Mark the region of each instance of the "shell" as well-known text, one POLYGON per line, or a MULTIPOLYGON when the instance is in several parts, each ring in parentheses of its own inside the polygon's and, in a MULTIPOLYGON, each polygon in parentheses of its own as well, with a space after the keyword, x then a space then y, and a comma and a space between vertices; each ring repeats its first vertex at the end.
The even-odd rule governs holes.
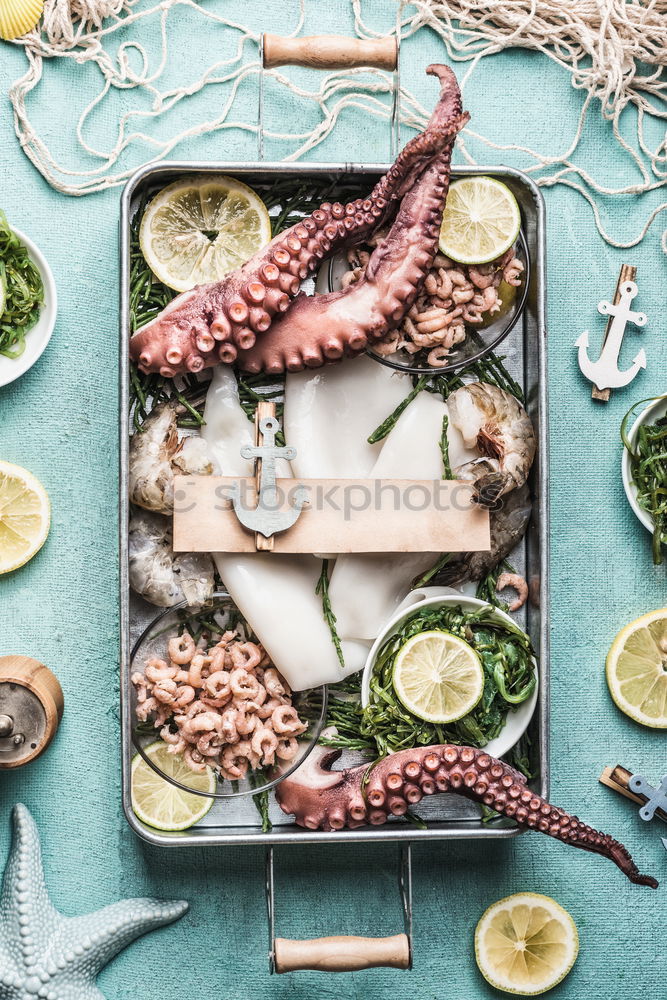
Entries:
POLYGON ((21 37, 36 26, 41 16, 44 6, 44 0, 0 0, 0 38, 9 41, 21 37))

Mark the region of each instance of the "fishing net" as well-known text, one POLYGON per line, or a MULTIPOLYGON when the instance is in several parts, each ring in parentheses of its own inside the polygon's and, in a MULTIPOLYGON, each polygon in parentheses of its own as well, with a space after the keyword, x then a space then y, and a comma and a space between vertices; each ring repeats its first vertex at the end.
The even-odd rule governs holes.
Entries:
MULTIPOLYGON (((16 133, 27 156, 55 190, 80 196, 122 184, 139 164, 167 157, 184 140, 228 129, 257 130, 257 121, 237 120, 235 100, 242 82, 259 75, 258 33, 222 14, 214 0, 205 5, 189 0, 46 0, 43 23, 13 44, 24 47, 29 69, 10 89, 16 133), (74 169, 56 160, 28 111, 28 96, 39 86, 47 60, 69 60, 97 71, 99 88, 81 114, 75 128, 76 141, 93 164, 89 169, 74 169), (172 22, 185 7, 194 16, 223 27, 234 41, 232 52, 185 85, 164 84, 172 48, 183 36, 172 22), (187 126, 164 139, 146 128, 185 102, 193 102, 207 87, 225 85, 225 97, 214 118, 198 112, 189 113, 187 126), (113 144, 98 150, 87 132, 90 120, 113 90, 134 92, 143 99, 117 117, 113 144), (161 47, 157 57, 141 43, 142 21, 159 20, 161 47), (125 163, 133 150, 137 153, 132 164, 125 163)), ((667 177, 667 141, 664 123, 667 116, 667 0, 458 0, 414 0, 397 4, 396 32, 403 42, 423 30, 437 33, 452 62, 466 65, 459 77, 464 88, 483 60, 515 47, 542 53, 568 74, 572 86, 585 94, 575 132, 565 148, 551 154, 522 145, 498 143, 467 127, 458 146, 468 163, 475 164, 474 144, 520 155, 522 168, 533 175, 540 186, 566 185, 579 193, 591 206, 599 233, 614 247, 632 247, 640 242, 656 217, 667 208, 667 201, 646 209, 636 234, 622 241, 608 232, 600 216, 603 199, 647 195, 664 185, 667 177), (592 114, 610 122, 611 140, 622 149, 636 180, 618 187, 608 177, 596 178, 574 160, 592 114)), ((267 133, 277 140, 294 140, 288 159, 297 159, 325 140, 346 108, 389 120, 391 76, 378 70, 321 74, 315 89, 299 85, 279 70, 271 70, 272 85, 290 92, 295 110, 291 122, 305 121, 314 108, 318 122, 304 131, 267 133)), ((423 126, 429 114, 413 94, 401 87, 401 124, 417 129, 423 126)), ((363 0, 340 0, 348 3, 358 37, 383 37, 366 22, 363 0)), ((291 34, 298 35, 304 26, 306 0, 300 0, 300 17, 291 34)), ((661 239, 667 253, 667 229, 661 239)))

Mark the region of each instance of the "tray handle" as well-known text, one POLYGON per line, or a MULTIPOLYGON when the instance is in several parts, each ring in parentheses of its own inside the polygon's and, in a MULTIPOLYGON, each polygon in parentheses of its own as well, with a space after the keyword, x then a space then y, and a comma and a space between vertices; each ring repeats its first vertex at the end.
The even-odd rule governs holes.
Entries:
POLYGON ((336 35, 319 35, 294 38, 267 33, 263 35, 263 66, 268 69, 286 65, 295 65, 324 70, 349 69, 359 67, 371 67, 391 71, 397 69, 398 57, 397 39, 389 37, 375 40, 353 38, 336 35))
POLYGON ((410 964, 410 947, 407 935, 403 933, 388 937, 380 938, 356 936, 340 936, 300 940, 276 938, 274 944, 275 973, 284 973, 302 970, 312 970, 324 972, 347 972, 379 967, 386 967, 407 970, 410 964))
POLYGON ((403 913, 404 932, 390 937, 338 936, 300 940, 275 938, 275 900, 273 847, 269 846, 266 852, 266 879, 265 883, 269 939, 269 967, 271 973, 283 973, 307 970, 327 972, 339 972, 356 971, 377 967, 387 967, 405 970, 412 969, 412 880, 411 847, 409 842, 401 847, 399 854, 398 881, 403 913))

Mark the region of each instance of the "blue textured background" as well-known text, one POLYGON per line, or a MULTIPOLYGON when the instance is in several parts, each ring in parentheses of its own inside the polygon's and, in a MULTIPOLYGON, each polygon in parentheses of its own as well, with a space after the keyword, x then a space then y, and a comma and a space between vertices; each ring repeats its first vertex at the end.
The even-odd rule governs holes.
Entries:
MULTIPOLYGON (((67 914, 81 913, 130 893, 190 899, 191 911, 182 921, 135 944, 107 969, 99 983, 110 998, 212 995, 222 997, 385 997, 408 992, 417 998, 493 996, 473 963, 472 936, 476 920, 491 901, 521 888, 551 894, 570 910, 580 930, 581 953, 575 969, 553 997, 631 998, 664 992, 664 972, 657 963, 657 933, 663 929, 664 893, 631 886, 610 863, 535 835, 493 846, 437 844, 415 850, 415 968, 412 974, 380 970, 334 978, 307 973, 269 980, 260 850, 159 851, 140 844, 128 829, 120 810, 117 696, 116 424, 117 420, 117 237, 119 190, 78 200, 53 193, 22 154, 14 137, 9 102, 0 100, 1 204, 13 222, 36 240, 52 264, 61 299, 56 335, 40 363, 19 382, 0 391, 0 457, 27 466, 45 483, 53 502, 53 526, 47 546, 25 569, 0 580, 0 653, 25 653, 43 660, 58 673, 65 691, 66 711, 56 742, 46 756, 27 769, 0 777, 0 857, 8 845, 10 805, 18 799, 28 803, 40 825, 51 898, 67 914)), ((664 267, 657 226, 635 251, 614 251, 597 236, 588 206, 573 192, 558 188, 547 190, 552 507, 552 799, 627 842, 643 870, 667 877, 659 824, 642 826, 633 807, 596 783, 603 765, 621 762, 656 779, 665 771, 664 734, 641 728, 619 714, 608 697, 603 670, 605 653, 616 631, 631 618, 664 604, 665 572, 651 566, 648 537, 626 505, 620 479, 619 421, 632 400, 665 390, 664 267), (594 405, 576 367, 573 341, 584 327, 602 333, 595 303, 612 294, 620 263, 638 264, 639 306, 651 319, 644 335, 649 370, 605 407, 594 405)), ((393 933, 401 924, 391 848, 363 849, 280 850, 278 932, 288 937, 331 933, 393 933)), ((501 141, 528 142, 548 152, 567 148, 583 100, 562 72, 541 56, 515 50, 484 62, 465 93, 476 129, 501 141)), ((46 68, 47 82, 30 108, 56 151, 68 150, 66 123, 92 93, 92 70, 72 65, 46 68)), ((329 160, 384 159, 387 139, 382 124, 350 110, 315 156, 329 160)), ((170 78, 208 66, 212 51, 231 52, 232 36, 179 12, 170 78)), ((595 175, 619 181, 634 174, 594 109, 577 160, 595 175)), ((403 81, 430 107, 434 88, 421 76, 424 65, 445 56, 436 36, 424 30, 403 47, 403 81)), ((179 148, 174 155, 239 160, 255 158, 254 140, 247 132, 233 131, 179 148)), ((274 0, 253 1, 224 11, 259 29, 291 31, 297 12, 274 0)), ((353 31, 347 2, 311 4, 305 31, 353 31)), ((646 205, 630 198, 606 202, 604 213, 615 233, 627 238, 637 230, 646 205)), ((1 45, 0 94, 25 68, 21 50, 1 45)), ((378 0, 363 7, 378 30, 389 29, 395 4, 378 0)), ((257 95, 254 79, 239 91, 238 116, 252 121, 257 95)), ((93 131, 102 138, 115 120, 114 107, 96 116, 93 131)), ((473 147, 480 162, 501 162, 504 156, 473 147)), ((221 98, 211 90, 206 99, 214 110, 221 98)), ((141 36, 156 43, 158 36, 145 26, 141 36)), ((627 361, 635 354, 637 341, 627 346, 627 361)))

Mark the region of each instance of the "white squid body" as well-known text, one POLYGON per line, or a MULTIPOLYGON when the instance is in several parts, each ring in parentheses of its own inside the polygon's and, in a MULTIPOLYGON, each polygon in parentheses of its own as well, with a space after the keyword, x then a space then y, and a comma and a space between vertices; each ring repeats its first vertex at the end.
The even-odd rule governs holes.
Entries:
MULTIPOLYGON (((376 553, 340 555, 330 578, 329 591, 333 610, 336 615, 339 635, 347 639, 373 641, 409 591, 412 581, 432 567, 442 553, 376 553)), ((369 473, 369 478, 392 479, 436 480, 443 476, 443 462, 439 444, 447 408, 442 399, 424 390, 409 405, 385 440, 381 452, 369 473)), ((462 439, 457 431, 449 425, 448 440, 451 465, 459 464, 464 454, 462 439)))
MULTIPOLYGON (((343 648, 346 669, 341 668, 328 626, 323 616, 321 598, 315 591, 322 564, 313 557, 267 553, 243 554, 212 553, 219 573, 234 602, 250 624, 276 666, 295 691, 338 681, 363 667, 367 650, 364 644, 345 643, 343 648)), ((241 446, 253 443, 253 426, 240 406, 235 376, 227 366, 217 366, 207 397, 203 435, 224 475, 245 476, 253 474, 252 464, 240 457, 241 446)), ((287 462, 282 461, 277 464, 278 477, 286 477, 292 473, 287 462)))

